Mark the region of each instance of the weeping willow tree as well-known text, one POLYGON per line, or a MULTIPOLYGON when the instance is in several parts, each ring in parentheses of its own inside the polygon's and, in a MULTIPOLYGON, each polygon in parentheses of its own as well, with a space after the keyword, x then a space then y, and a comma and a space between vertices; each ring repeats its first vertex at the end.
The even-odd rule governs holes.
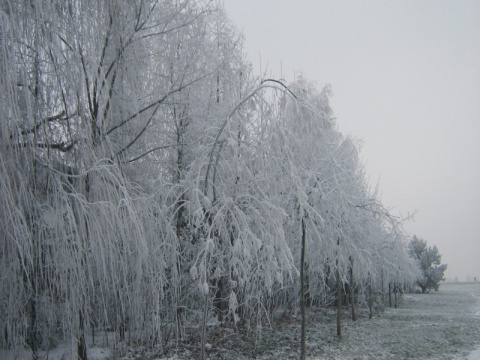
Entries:
POLYGON ((211 317, 230 324, 243 320, 255 325, 258 331, 276 308, 302 309, 302 358, 305 354, 306 309, 313 304, 328 304, 329 281, 335 278, 338 286, 377 278, 381 270, 387 280, 400 281, 409 278, 408 261, 397 242, 385 241, 385 233, 398 234, 384 223, 386 217, 367 188, 354 143, 337 132, 329 104, 330 87, 319 91, 302 77, 288 87, 279 81, 254 79, 242 52, 242 41, 217 3, 188 0, 102 1, 4 1, 0 4, 0 320, 0 347, 18 350, 29 347, 35 359, 39 350, 53 348, 60 340, 70 340, 78 359, 87 359, 87 334, 113 328, 120 342, 129 339, 161 348, 174 333, 174 347, 187 337, 187 324, 202 325, 202 358, 205 354, 206 324, 211 317))
POLYGON ((190 65, 184 65, 180 74, 168 84, 153 78, 145 69, 158 67, 157 51, 163 46, 170 46, 169 41, 150 46, 171 33, 176 35, 206 13, 206 9, 192 7, 191 1, 183 3, 164 1, 160 10, 155 2, 79 1, 74 2, 4 1, 0 10, 1 154, 1 226, 2 232, 0 321, 2 325, 1 347, 18 348, 28 345, 35 357, 39 348, 49 348, 62 337, 77 339, 77 357, 87 358, 85 334, 96 327, 114 327, 122 337, 126 328, 139 338, 158 339, 164 291, 165 271, 169 248, 161 246, 173 238, 169 226, 162 228, 168 215, 159 199, 130 183, 122 166, 124 162, 133 156, 147 127, 155 120, 155 115, 170 96, 196 81, 192 74, 187 83, 183 82, 190 65))
MULTIPOLYGON (((234 257, 232 250, 242 253, 242 241, 253 241, 258 249, 262 247, 260 237, 274 229, 272 223, 252 237, 252 212, 268 208, 273 218, 278 211, 265 202, 255 200, 250 211, 240 201, 229 209, 220 184, 228 172, 205 172, 214 146, 230 139, 215 139, 223 122, 249 85, 249 70, 242 58, 240 39, 235 39, 226 19, 213 3, 199 4, 193 1, 85 1, 68 2, 4 1, 1 8, 1 94, 2 223, 4 231, 2 253, 2 290, 1 318, 6 327, 2 334, 2 347, 21 348, 26 344, 35 356, 39 348, 49 348, 61 337, 78 340, 77 357, 87 358, 85 334, 97 328, 116 328, 121 339, 126 333, 161 344, 161 328, 173 322, 178 340, 182 337, 181 314, 195 314, 207 281, 214 294, 224 303, 224 293, 233 294, 227 301, 234 317, 236 308, 233 289, 224 285, 226 258, 240 268, 230 273, 244 287, 250 265, 242 269, 243 260, 234 257), (218 251, 212 255, 212 270, 218 277, 207 275, 199 293, 192 285, 195 265, 204 252, 203 243, 210 237, 215 238, 218 251), (205 177, 216 187, 206 191, 205 177)), ((239 145, 248 132, 238 120, 227 132, 239 145)))

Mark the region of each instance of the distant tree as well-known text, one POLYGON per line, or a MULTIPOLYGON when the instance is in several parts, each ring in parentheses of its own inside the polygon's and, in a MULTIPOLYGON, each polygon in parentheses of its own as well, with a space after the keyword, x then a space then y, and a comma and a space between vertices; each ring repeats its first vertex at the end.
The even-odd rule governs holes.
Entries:
POLYGON ((417 238, 415 234, 409 244, 409 252, 412 257, 417 260, 424 275, 416 282, 421 288, 423 293, 430 289, 438 290, 440 281, 444 280, 444 272, 446 271, 447 265, 445 264, 441 264, 441 255, 435 245, 432 247, 427 246, 427 242, 425 240, 417 238))

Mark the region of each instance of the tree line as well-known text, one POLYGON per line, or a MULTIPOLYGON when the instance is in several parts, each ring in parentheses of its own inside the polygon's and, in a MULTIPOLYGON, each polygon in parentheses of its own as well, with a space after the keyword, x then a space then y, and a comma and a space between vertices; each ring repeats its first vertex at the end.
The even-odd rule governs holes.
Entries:
MULTIPOLYGON (((300 310, 304 330, 307 307, 337 303, 340 308, 342 298, 364 292, 372 302, 374 290, 413 284, 422 274, 415 258, 409 253, 401 220, 391 215, 367 180, 356 141, 339 133, 329 101, 331 87, 320 88, 300 75, 292 83, 255 77, 243 53, 243 40, 217 2, 185 0, 52 1, 4 0, 0 6, 0 269, 0 346, 11 349, 29 348, 36 359, 38 350, 54 347, 60 339, 76 339, 78 359, 87 359, 86 335, 111 329, 123 340, 169 349, 187 338, 189 324, 201 327, 203 357, 207 323, 214 316, 221 322, 242 323, 260 330, 262 322, 271 320, 275 309, 300 310)), ((341 336, 340 310, 337 335, 341 336)))

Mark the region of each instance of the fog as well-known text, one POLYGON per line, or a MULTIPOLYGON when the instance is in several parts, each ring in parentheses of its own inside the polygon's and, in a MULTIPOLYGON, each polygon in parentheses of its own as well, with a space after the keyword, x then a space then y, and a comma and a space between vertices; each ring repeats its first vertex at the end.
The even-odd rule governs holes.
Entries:
POLYGON ((383 201, 396 216, 405 217, 415 213, 414 220, 405 224, 407 230, 439 248, 443 262, 448 264, 447 278, 463 280, 480 279, 480 140, 480 1, 354 1, 224 0, 229 16, 245 36, 245 49, 256 73, 292 81, 300 71, 320 86, 330 83, 335 94, 331 101, 341 131, 361 139, 363 159, 373 187, 378 182, 383 201))

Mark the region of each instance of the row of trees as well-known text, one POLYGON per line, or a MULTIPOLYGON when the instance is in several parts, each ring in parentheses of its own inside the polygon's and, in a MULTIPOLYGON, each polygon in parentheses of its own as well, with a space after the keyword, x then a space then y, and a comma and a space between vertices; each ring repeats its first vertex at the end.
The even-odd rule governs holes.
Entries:
POLYGON ((78 358, 87 359, 86 333, 115 328, 121 341, 127 332, 132 341, 169 348, 168 339, 185 340, 188 325, 201 325, 204 345, 207 320, 213 316, 224 322, 244 322, 259 329, 277 308, 300 309, 305 323, 305 307, 330 303, 348 288, 356 292, 415 282, 420 270, 406 247, 401 223, 383 207, 376 191, 369 188, 354 140, 339 133, 329 103, 330 87, 321 90, 301 76, 288 85, 274 79, 256 79, 242 53, 242 38, 237 34, 219 4, 209 1, 178 0, 50 1, 4 0, 0 6, 0 269, 0 347, 18 349, 29 346, 35 359, 38 349, 53 347, 60 338, 76 339, 78 358))

